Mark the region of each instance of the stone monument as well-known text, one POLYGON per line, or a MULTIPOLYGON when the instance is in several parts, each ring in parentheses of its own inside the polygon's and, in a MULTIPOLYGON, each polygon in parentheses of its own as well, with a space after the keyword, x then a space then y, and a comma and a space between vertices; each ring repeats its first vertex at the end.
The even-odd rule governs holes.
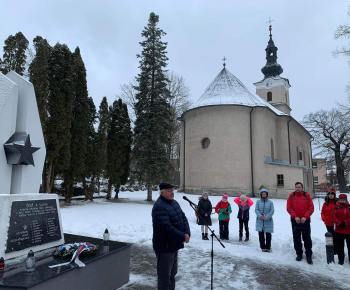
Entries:
POLYGON ((42 129, 33 85, 18 74, 11 71, 6 76, 0 73, 0 146, 0 183, 0 256, 6 260, 26 256, 29 250, 36 252, 57 246, 64 243, 64 238, 59 208, 58 196, 54 194, 39 194, 42 173, 46 152, 42 129))

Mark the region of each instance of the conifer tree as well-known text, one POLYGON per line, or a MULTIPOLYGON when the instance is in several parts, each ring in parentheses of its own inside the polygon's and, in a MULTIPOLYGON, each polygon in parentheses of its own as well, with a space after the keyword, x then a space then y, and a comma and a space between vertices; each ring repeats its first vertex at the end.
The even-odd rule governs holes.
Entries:
POLYGON ((72 55, 72 68, 73 102, 73 108, 71 124, 70 157, 70 161, 68 166, 64 171, 64 182, 66 189, 66 200, 68 203, 73 195, 73 186, 76 181, 82 181, 84 188, 86 187, 85 172, 85 164, 87 152, 87 147, 89 123, 89 117, 90 113, 89 109, 89 105, 85 66, 80 54, 80 50, 78 46, 72 55))
POLYGON ((107 98, 103 97, 99 107, 98 118, 99 120, 99 124, 97 132, 97 147, 96 154, 97 158, 96 169, 96 176, 98 179, 98 192, 100 192, 100 178, 102 175, 106 165, 107 157, 106 153, 107 149, 107 135, 110 118, 108 105, 107 98))
POLYGON ((131 133, 130 122, 125 103, 124 105, 121 99, 114 101, 114 102, 110 109, 110 120, 107 137, 107 153, 106 174, 108 181, 107 199, 111 198, 112 185, 116 185, 116 198, 118 198, 119 189, 122 184, 126 182, 128 175, 129 168, 130 140, 131 133))
POLYGON ((170 118, 169 105, 167 101, 169 94, 167 87, 168 80, 165 75, 167 63, 166 50, 167 43, 161 41, 161 37, 167 34, 157 26, 159 20, 159 16, 151 12, 147 26, 140 34, 146 39, 140 43, 143 49, 141 55, 137 55, 140 60, 140 72, 136 78, 138 85, 134 88, 138 91, 136 95, 135 113, 136 117, 134 132, 134 146, 133 155, 137 177, 139 181, 145 183, 147 190, 147 200, 152 201, 152 185, 157 184, 168 179, 171 166, 167 149, 169 142, 169 130, 170 118))
POLYGON ((2 70, 5 75, 11 70, 17 73, 22 76, 25 70, 26 60, 27 56, 26 55, 26 51, 28 47, 29 42, 21 32, 17 32, 14 36, 10 35, 5 41, 5 45, 3 48, 4 53, 3 54, 3 62, 2 66, 3 66, 2 70))
POLYGON ((84 190, 86 198, 87 199, 93 200, 94 186, 95 180, 98 175, 98 167, 100 156, 98 154, 97 133, 94 126, 96 122, 97 116, 96 108, 92 97, 88 97, 89 107, 89 113, 90 111, 89 119, 88 134, 87 151, 86 162, 85 160, 86 165, 86 169, 85 176, 91 179, 90 187, 85 187, 84 190))
MULTIPOLYGON (((47 175, 46 175, 48 187, 47 188, 47 192, 51 192, 55 176, 59 171, 61 173, 69 168, 71 156, 70 155, 71 133, 74 91, 73 90, 73 78, 71 60, 71 53, 67 45, 57 43, 53 48, 49 60, 49 78, 48 101, 48 113, 49 117, 47 127, 47 175)), ((69 198, 67 200, 69 203, 69 198)))
POLYGON ((130 118, 128 112, 127 104, 123 103, 121 99, 118 100, 118 105, 120 109, 120 114, 119 116, 120 128, 118 145, 119 147, 117 151, 121 153, 117 156, 120 160, 120 165, 119 169, 117 169, 119 173, 116 182, 114 183, 115 191, 115 199, 117 199, 120 190, 120 186, 126 184, 128 180, 130 173, 130 158, 132 139, 131 127, 131 123, 130 118))
MULTIPOLYGON (((29 81, 33 84, 35 92, 39 113, 45 142, 47 143, 46 129, 48 120, 48 87, 49 83, 48 78, 48 62, 52 47, 48 44, 47 40, 42 38, 41 36, 38 36, 33 39, 34 47, 36 52, 33 60, 29 66, 29 81)), ((47 192, 46 177, 46 163, 45 161, 42 177, 42 192, 47 192)))

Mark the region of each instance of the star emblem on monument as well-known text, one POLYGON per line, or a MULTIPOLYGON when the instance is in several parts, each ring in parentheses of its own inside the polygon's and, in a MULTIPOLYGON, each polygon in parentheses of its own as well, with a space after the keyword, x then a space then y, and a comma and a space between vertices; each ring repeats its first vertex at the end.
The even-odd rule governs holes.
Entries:
POLYGON ((4 145, 5 155, 6 153, 7 164, 18 165, 31 165, 35 166, 34 162, 33 153, 40 149, 40 147, 33 147, 30 141, 30 135, 24 132, 15 132, 4 145))

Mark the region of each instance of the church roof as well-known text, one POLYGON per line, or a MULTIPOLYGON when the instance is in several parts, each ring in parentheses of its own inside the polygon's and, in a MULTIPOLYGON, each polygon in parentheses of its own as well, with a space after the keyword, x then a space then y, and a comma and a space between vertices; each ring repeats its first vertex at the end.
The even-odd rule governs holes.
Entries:
POLYGON ((256 94, 251 91, 237 78, 224 67, 221 71, 210 84, 206 89, 202 96, 192 105, 190 109, 193 109, 198 107, 218 105, 239 105, 253 107, 267 107, 271 110, 278 115, 286 115, 286 114, 278 110, 260 97, 256 94))

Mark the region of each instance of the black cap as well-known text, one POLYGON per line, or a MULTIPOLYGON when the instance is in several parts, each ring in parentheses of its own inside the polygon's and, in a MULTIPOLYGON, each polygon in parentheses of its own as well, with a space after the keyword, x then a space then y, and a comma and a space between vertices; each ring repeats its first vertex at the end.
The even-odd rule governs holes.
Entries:
POLYGON ((162 183, 159 185, 159 189, 161 190, 164 189, 173 188, 176 186, 168 183, 162 183))

